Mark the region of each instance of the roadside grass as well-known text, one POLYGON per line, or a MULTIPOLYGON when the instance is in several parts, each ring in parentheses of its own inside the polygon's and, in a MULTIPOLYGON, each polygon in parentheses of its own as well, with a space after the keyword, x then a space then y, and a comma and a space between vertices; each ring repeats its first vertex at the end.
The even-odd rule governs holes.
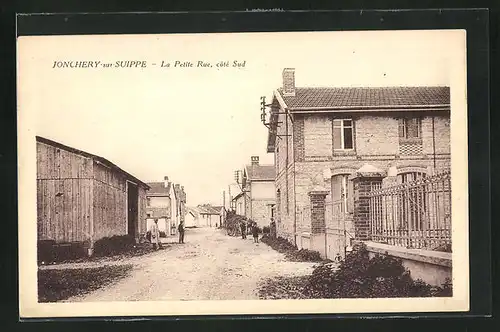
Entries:
POLYGON ((308 284, 309 276, 295 276, 291 277, 279 276, 280 277, 271 278, 264 280, 258 290, 258 294, 260 299, 270 300, 281 299, 308 299, 306 288, 308 284))
POLYGON ((326 260, 322 258, 318 252, 306 249, 302 249, 298 250, 295 246, 286 240, 280 237, 271 237, 266 234, 261 238, 261 242, 265 243, 273 249, 285 255, 285 256, 288 261, 301 262, 328 262, 331 260, 326 260))
MULTIPOLYGON (((39 259, 38 264, 39 266, 48 265, 53 265, 71 263, 97 262, 105 260, 121 260, 134 257, 146 255, 156 251, 152 246, 152 243, 144 243, 134 244, 126 249, 118 251, 97 252, 92 256, 80 255, 78 256, 68 257, 68 255, 45 255, 45 257, 39 259)), ((162 244, 162 247, 158 250, 163 250, 171 246, 168 244, 162 244)))
POLYGON ((38 270, 38 302, 41 303, 61 301, 77 295, 85 294, 110 284, 113 282, 126 277, 133 268, 131 263, 126 265, 111 265, 93 268, 69 269, 56 269, 38 270))
POLYGON ((405 298, 416 297, 420 298, 435 297, 451 297, 453 293, 453 286, 449 278, 440 286, 432 286, 419 279, 414 280, 411 276, 411 272, 403 266, 401 259, 389 256, 381 255, 370 256, 365 245, 361 244, 356 247, 340 264, 323 262, 316 266, 311 275, 300 277, 293 277, 281 276, 264 280, 259 287, 259 297, 263 299, 302 299, 341 298, 405 298))

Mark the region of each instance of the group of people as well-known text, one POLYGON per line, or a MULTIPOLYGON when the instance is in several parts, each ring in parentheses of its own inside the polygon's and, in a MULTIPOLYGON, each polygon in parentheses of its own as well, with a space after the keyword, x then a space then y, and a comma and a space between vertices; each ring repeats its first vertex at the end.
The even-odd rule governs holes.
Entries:
MULTIPOLYGON (((162 248, 160 238, 160 233, 158 225, 158 219, 156 218, 155 217, 154 222, 149 233, 150 233, 150 241, 153 245, 153 249, 157 250, 161 248, 162 248)), ((184 234, 185 232, 183 223, 180 223, 178 227, 179 241, 178 239, 179 244, 183 244, 184 242, 184 234)))
MULTIPOLYGON (((247 222, 249 223, 248 227, 250 227, 251 233, 253 237, 254 241, 254 243, 258 243, 259 241, 258 236, 259 238, 259 228, 256 222, 252 221, 247 222)), ((241 229, 242 239, 246 239, 247 231, 247 223, 245 222, 241 222, 240 227, 241 229)))

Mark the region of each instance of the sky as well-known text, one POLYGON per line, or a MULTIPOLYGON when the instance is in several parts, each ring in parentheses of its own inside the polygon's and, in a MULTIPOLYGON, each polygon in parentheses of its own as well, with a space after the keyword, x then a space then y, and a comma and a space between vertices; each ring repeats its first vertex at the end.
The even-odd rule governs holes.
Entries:
MULTIPOLYGON (((223 193, 234 180, 234 171, 250 163, 250 156, 259 156, 261 164, 273 164, 273 155, 266 153, 267 130, 260 121, 260 96, 266 96, 269 103, 274 89, 280 88, 282 70, 286 67, 295 68, 296 86, 388 86, 449 85, 448 59, 456 48, 450 46, 449 31, 396 32, 319 32, 175 35, 63 36, 22 37, 18 44, 20 77, 24 77, 19 89, 19 112, 31 113, 34 119, 32 133, 106 158, 143 181, 162 181, 165 175, 185 188, 189 205, 208 203, 221 205, 223 193), (97 61, 113 63, 126 60, 147 61, 147 68, 52 68, 54 61, 97 61), (212 63, 212 68, 160 68, 161 61, 168 62, 202 61, 212 63), (216 68, 218 62, 235 60, 246 64, 241 68, 216 68)), ((237 186, 232 186, 232 196, 238 194, 237 186)))

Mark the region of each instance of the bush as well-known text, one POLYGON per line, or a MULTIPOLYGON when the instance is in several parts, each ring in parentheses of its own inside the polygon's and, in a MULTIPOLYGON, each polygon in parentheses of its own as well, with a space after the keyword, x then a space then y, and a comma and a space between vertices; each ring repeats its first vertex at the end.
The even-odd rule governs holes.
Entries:
POLYGON ((94 254, 97 256, 109 256, 126 252, 132 250, 136 244, 134 237, 129 235, 121 235, 119 236, 115 236, 102 238, 95 242, 94 247, 94 254))
POLYGON ((268 226, 264 226, 262 230, 263 234, 270 234, 270 227, 268 226))
POLYGON ((126 265, 104 266, 95 268, 69 269, 52 269, 38 270, 38 300, 40 303, 45 302, 55 302, 67 299, 73 296, 86 293, 103 287, 114 281, 125 277, 133 267, 130 263, 126 265))
POLYGON ((279 252, 285 254, 286 259, 293 261, 319 262, 323 261, 319 253, 319 252, 307 249, 302 249, 298 250, 296 246, 292 244, 287 240, 281 237, 276 237, 278 238, 271 237, 266 233, 261 239, 262 242, 268 245, 275 250, 279 252))
POLYGON ((38 263, 47 264, 56 262, 60 262, 82 258, 87 256, 87 253, 82 243, 57 243, 53 240, 39 240, 37 248, 37 257, 38 263))
POLYGON ((401 260, 390 256, 377 255, 371 259, 365 246, 361 245, 356 247, 337 268, 331 264, 323 264, 315 268, 305 288, 309 297, 316 298, 376 298, 411 297, 452 296, 452 283, 448 281, 441 287, 434 287, 420 280, 413 280, 408 272, 404 267, 401 260))
POLYGON ((318 262, 323 260, 319 252, 307 249, 301 249, 296 252, 296 256, 300 258, 301 260, 305 261, 318 262))

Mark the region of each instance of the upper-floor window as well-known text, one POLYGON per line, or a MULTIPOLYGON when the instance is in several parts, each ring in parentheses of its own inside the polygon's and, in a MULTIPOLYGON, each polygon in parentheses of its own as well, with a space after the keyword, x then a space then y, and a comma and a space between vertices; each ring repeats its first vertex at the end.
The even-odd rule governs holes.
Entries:
POLYGON ((146 198, 146 203, 148 207, 151 206, 151 198, 149 197, 146 198))
POLYGON ((421 119, 419 118, 403 118, 399 119, 399 137, 403 139, 416 139, 421 138, 421 119))
POLYGON ((333 146, 334 150, 353 150, 353 123, 352 119, 333 119, 333 146))

